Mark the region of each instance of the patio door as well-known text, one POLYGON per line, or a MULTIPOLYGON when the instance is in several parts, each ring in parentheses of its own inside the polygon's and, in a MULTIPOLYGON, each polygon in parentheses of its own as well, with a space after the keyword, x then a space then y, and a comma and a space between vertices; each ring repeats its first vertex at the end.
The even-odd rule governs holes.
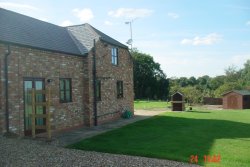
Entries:
MULTIPOLYGON (((28 78, 30 79, 24 79, 24 125, 25 135, 31 135, 31 126, 32 122, 31 118, 32 108, 31 104, 32 100, 32 96, 30 91, 33 87, 36 90, 45 90, 44 79, 32 78, 28 78)), ((36 94, 35 101, 38 102, 42 102, 46 99, 45 98, 44 94, 36 94)), ((38 114, 43 114, 46 112, 44 107, 42 106, 36 106, 35 111, 38 114)), ((44 118, 36 118, 36 122, 35 120, 36 125, 45 125, 46 121, 46 119, 44 118)), ((46 130, 37 130, 36 128, 36 133, 46 132, 44 131, 46 130)))

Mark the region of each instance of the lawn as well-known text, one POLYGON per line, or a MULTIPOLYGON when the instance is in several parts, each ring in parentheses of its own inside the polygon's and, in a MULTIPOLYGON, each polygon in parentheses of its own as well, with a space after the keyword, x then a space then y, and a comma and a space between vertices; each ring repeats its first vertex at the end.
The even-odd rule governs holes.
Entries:
POLYGON ((135 101, 134 102, 134 108, 137 109, 150 110, 165 109, 169 108, 171 104, 169 103, 171 102, 161 101, 151 101, 141 100, 137 100, 135 101))
POLYGON ((88 139, 86 139, 72 145, 68 146, 70 148, 122 154, 136 155, 141 156, 175 160, 180 161, 189 162, 192 155, 195 157, 193 163, 197 155, 198 164, 208 166, 224 166, 243 167, 250 166, 250 110, 241 110, 201 111, 194 111, 190 112, 167 112, 157 116, 141 121, 129 125, 88 139), (209 156, 211 157, 210 161, 212 161, 212 156, 220 157, 220 162, 206 162, 204 160, 205 155, 207 161, 209 156))

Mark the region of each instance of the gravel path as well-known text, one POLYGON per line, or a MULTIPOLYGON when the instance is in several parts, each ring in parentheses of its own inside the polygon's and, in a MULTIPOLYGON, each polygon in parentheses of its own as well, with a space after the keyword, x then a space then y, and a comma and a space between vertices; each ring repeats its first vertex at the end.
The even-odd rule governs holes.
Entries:
POLYGON ((50 166, 55 167, 63 166, 67 167, 72 166, 98 167, 133 167, 137 166, 148 167, 146 166, 155 167, 159 166, 171 167, 194 166, 189 164, 173 161, 164 160, 134 156, 120 155, 105 153, 94 152, 88 151, 74 150, 62 148, 47 144, 48 143, 40 141, 36 141, 29 139, 14 139, 2 137, 0 135, 0 166, 12 167, 13 166, 17 167, 21 166, 26 167, 32 166, 37 167, 43 166, 50 167, 50 166))

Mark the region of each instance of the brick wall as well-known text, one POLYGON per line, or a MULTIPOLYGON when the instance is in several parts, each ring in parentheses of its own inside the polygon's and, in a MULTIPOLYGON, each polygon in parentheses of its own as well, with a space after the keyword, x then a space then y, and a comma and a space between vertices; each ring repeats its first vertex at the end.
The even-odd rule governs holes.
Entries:
MULTIPOLYGON (((52 121, 52 127, 57 130, 82 125, 84 124, 84 112, 85 110, 83 101, 85 101, 84 92, 87 84, 88 76, 87 62, 87 58, 80 57, 63 54, 44 51, 15 46, 11 46, 11 54, 9 57, 9 112, 10 130, 15 133, 23 135, 24 127, 24 111, 23 88, 23 78, 26 77, 45 78, 45 88, 51 87, 52 93, 52 105, 51 110, 53 114, 52 121), (72 78, 72 102, 68 103, 59 103, 59 78, 72 78), (51 83, 46 82, 47 79, 52 79, 51 83)), ((6 50, 5 46, 0 44, 0 54, 1 52, 0 62, 4 61, 4 50, 6 50)), ((1 122, 3 122, 5 108, 0 113, 1 122)), ((1 80, 1 85, 5 84, 2 76, 1 80)), ((2 62, 1 74, 3 76, 3 63, 2 62)), ((5 97, 3 93, 1 93, 1 98, 5 97)), ((3 101, 0 106, 4 106, 3 101)), ((1 90, 3 90, 3 86, 1 86, 1 90)))
MULTIPOLYGON (((111 48, 117 46, 113 46, 99 40, 96 45, 96 59, 97 79, 101 81, 101 100, 97 102, 98 119, 98 123, 106 122, 110 120, 119 118, 123 109, 127 108, 133 112, 134 111, 133 100, 134 96, 133 91, 133 62, 131 57, 129 54, 128 50, 124 48, 118 47, 118 65, 112 65, 111 60, 111 48), (118 80, 123 82, 123 98, 117 98, 117 92, 116 83, 118 80)), ((92 55, 90 55, 88 59, 92 60, 92 55)))
MULTIPOLYGON (((51 110, 53 114, 52 117, 52 127, 57 130, 70 129, 70 128, 84 125, 89 126, 93 126, 93 76, 92 72, 93 58, 93 51, 89 52, 88 56, 84 57, 74 56, 70 55, 15 46, 10 46, 11 54, 9 57, 9 112, 10 130, 15 133, 22 135, 24 134, 24 121, 23 78, 25 77, 44 78, 46 88, 51 87, 52 93, 52 105, 51 110), (59 103, 59 78, 72 78, 72 96, 73 102, 69 103, 59 103), (47 79, 52 79, 51 83, 46 82, 47 79)), ((127 49, 122 48, 118 48, 118 66, 111 65, 111 48, 114 47, 99 40, 96 45, 96 59, 97 79, 101 81, 101 101, 97 101, 98 120, 98 124, 119 118, 122 111, 126 108, 134 112, 133 101, 133 64, 132 59, 127 49), (123 98, 117 98, 117 92, 116 84, 117 80, 123 81, 123 98)), ((3 91, 4 89, 4 54, 7 48, 6 45, 0 44, 0 66, 1 70, 0 77, 0 133, 5 131, 5 107, 5 95, 3 91)))

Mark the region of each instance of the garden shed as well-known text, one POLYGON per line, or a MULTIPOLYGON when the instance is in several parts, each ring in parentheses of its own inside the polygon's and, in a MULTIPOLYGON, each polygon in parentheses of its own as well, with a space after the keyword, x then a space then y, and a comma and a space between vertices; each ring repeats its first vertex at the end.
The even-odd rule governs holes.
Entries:
POLYGON ((233 90, 223 94, 223 109, 250 109, 250 91, 248 90, 233 90))
POLYGON ((185 111, 185 98, 183 94, 179 92, 174 93, 171 97, 172 109, 172 111, 185 111))

